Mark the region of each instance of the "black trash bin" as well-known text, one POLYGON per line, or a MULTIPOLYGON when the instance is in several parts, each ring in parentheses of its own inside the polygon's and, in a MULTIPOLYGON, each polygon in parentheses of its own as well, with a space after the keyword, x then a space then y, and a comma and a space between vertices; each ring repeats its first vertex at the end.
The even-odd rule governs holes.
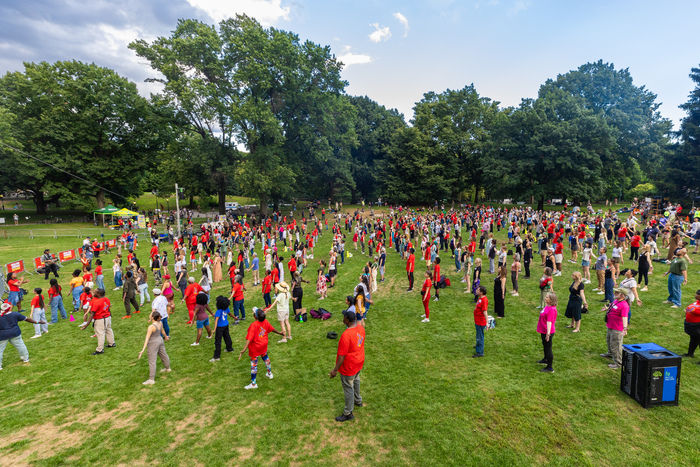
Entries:
POLYGON ((645 408, 656 406, 677 406, 679 401, 679 389, 682 357, 667 350, 636 351, 637 364, 636 379, 634 398, 645 408))

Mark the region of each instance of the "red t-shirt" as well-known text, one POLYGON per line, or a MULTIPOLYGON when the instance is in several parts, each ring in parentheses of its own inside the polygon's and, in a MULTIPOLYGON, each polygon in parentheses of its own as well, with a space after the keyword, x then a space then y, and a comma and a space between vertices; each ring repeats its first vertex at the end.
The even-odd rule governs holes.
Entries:
POLYGON ((86 272, 83 276, 83 281, 86 282, 91 281, 93 280, 93 276, 90 272, 86 272))
POLYGON ((686 316, 685 320, 689 323, 700 323, 700 301, 696 301, 696 302, 690 305, 686 309, 686 316))
POLYGON ((268 276, 265 276, 262 282, 262 293, 270 293, 271 289, 272 281, 272 276, 270 275, 266 275, 268 276))
POLYGON ((184 296, 186 305, 191 305, 196 303, 196 297, 199 292, 203 290, 199 283, 195 283, 187 285, 184 296))
POLYGON ((273 268, 271 272, 273 284, 279 282, 279 272, 277 268, 273 268))
POLYGON ((434 269, 433 276, 433 281, 438 282, 440 281, 440 273, 441 269, 439 264, 436 264, 434 269))
POLYGON ((50 301, 53 297, 58 296, 59 296, 62 289, 60 285, 59 285, 57 290, 56 290, 52 287, 51 286, 48 290, 48 294, 50 301))
POLYGON ((354 376, 362 370, 365 358, 365 328, 362 326, 356 326, 345 330, 341 336, 338 347, 336 364, 340 356, 345 356, 343 363, 339 369, 340 374, 347 376, 354 376))
POLYGON ((102 298, 93 298, 91 304, 90 311, 94 313, 93 319, 97 320, 111 316, 110 309, 111 304, 108 298, 104 297, 102 298))
POLYGON ((14 292, 19 292, 19 280, 17 279, 13 279, 8 281, 7 282, 7 283, 9 287, 9 291, 14 292))
POLYGON ((275 330, 273 326, 265 319, 263 322, 255 321, 250 325, 247 332, 246 339, 250 341, 248 348, 250 359, 267 354, 268 340, 268 333, 275 330))
POLYGON ((40 295, 36 295, 32 298, 31 303, 31 309, 37 308, 41 308, 40 302, 40 298, 42 301, 44 300, 43 295, 39 296, 40 295))
POLYGON ((487 321, 484 313, 488 308, 488 298, 485 296, 478 300, 474 312, 474 317, 475 325, 483 326, 487 326, 487 321))
POLYGON ((88 303, 92 300, 92 295, 88 293, 82 293, 80 296, 81 305, 83 306, 88 303))
POLYGON ((296 260, 293 258, 292 257, 288 263, 288 268, 290 272, 290 273, 294 273, 297 269, 297 267, 296 260))
POLYGON ((620 228, 618 231, 618 238, 621 238, 626 237, 627 231, 627 229, 625 228, 620 228))
POLYGON ((415 256, 414 254, 410 254, 407 261, 406 270, 408 272, 412 272, 414 271, 415 263, 415 256))
POLYGON ((235 277, 236 273, 236 268, 237 267, 233 266, 229 268, 228 273, 230 278, 232 279, 235 277))
POLYGON ((232 290, 233 294, 233 299, 234 301, 243 300, 244 298, 243 292, 243 288, 242 284, 236 283, 235 283, 232 290))
POLYGON ((430 295, 430 293, 432 285, 432 282, 429 278, 425 280, 423 285, 421 291, 425 293, 425 295, 431 296, 430 295))
POLYGON ((101 265, 97 265, 95 269, 95 275, 97 276, 102 275, 102 272, 103 270, 101 265))
POLYGON ((634 247, 639 247, 640 245, 640 240, 641 240, 640 236, 636 235, 632 238, 631 242, 631 246, 634 247))
POLYGON ((558 255, 563 253, 563 243, 559 242, 555 244, 555 255, 558 255))
POLYGON ((150 258, 153 259, 158 253, 158 247, 159 246, 155 245, 151 248, 150 253, 150 258))
POLYGON ((553 234, 554 233, 555 225, 556 224, 552 223, 548 226, 547 232, 548 231, 549 234, 553 234))

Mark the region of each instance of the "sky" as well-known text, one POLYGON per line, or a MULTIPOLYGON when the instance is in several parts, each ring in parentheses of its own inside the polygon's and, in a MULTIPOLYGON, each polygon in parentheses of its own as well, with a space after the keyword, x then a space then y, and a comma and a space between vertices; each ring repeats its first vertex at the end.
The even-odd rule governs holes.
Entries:
POLYGON ((250 15, 266 26, 294 32, 301 39, 328 46, 345 65, 342 76, 348 81, 347 94, 367 96, 388 108, 397 108, 409 122, 413 115, 413 108, 426 92, 461 88, 473 84, 481 96, 500 102, 502 106, 517 106, 522 98, 536 97, 540 85, 583 64, 600 60, 614 64, 617 69, 628 68, 635 83, 657 94, 661 115, 672 120, 676 128, 684 113, 678 106, 686 101, 694 85, 688 76, 692 67, 700 67, 700 48, 697 44, 697 19, 700 15, 700 0, 591 0, 579 1, 551 0, 173 0, 0 0, 0 74, 23 69, 23 63, 74 59, 111 68, 136 83, 143 95, 158 91, 157 85, 144 83, 145 79, 156 75, 149 65, 126 47, 130 41, 168 36, 180 18, 194 18, 212 24, 240 12, 250 15))

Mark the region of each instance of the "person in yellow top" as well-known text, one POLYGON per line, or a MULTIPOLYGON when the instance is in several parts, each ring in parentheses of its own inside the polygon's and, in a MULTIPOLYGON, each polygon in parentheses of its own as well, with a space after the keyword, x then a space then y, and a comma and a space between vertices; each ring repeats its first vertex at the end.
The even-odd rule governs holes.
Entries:
POLYGON ((72 275, 71 280, 69 284, 71 288, 71 292, 73 299, 73 305, 74 309, 72 313, 74 313, 78 311, 80 307, 80 296, 83 291, 83 279, 81 276, 81 269, 75 269, 72 275))
POLYGON ((356 316, 357 316, 357 324, 358 324, 364 327, 365 309, 365 298, 364 289, 362 284, 358 284, 355 289, 354 294, 355 295, 354 299, 356 316))

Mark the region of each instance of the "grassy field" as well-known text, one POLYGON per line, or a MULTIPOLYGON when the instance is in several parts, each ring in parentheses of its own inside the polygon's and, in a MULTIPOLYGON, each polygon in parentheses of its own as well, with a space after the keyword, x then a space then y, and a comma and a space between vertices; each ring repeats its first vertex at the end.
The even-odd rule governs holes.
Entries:
MULTIPOLYGON (((196 330, 187 326, 185 306, 178 306, 171 320, 171 341, 165 344, 174 370, 165 376, 158 372, 154 387, 141 386, 148 374, 147 359, 136 360, 145 336, 147 313, 121 321, 124 309, 109 277, 105 278, 113 308, 116 347, 99 356, 90 356, 97 343, 68 319, 49 327, 50 333, 34 340, 32 325, 21 325, 32 363, 22 365, 13 347, 6 348, 0 379, 0 465, 303 465, 440 465, 700 465, 695 429, 700 421, 700 366, 684 358, 679 406, 644 409, 619 389, 620 372, 608 369, 606 360, 597 355, 605 351, 605 326, 597 295, 585 287, 592 313, 584 315, 580 334, 569 333, 564 315, 571 272, 581 267, 564 261, 564 276, 555 278, 554 289, 559 295, 559 317, 554 343, 554 374, 540 373, 541 343, 536 330, 540 267, 533 266, 533 279, 521 281, 519 298, 506 293, 506 318, 486 334, 486 358, 472 359, 474 341, 473 302, 463 291, 449 253, 442 253, 443 268, 453 285, 441 291, 441 301, 431 303, 431 323, 421 324, 420 293, 406 293, 405 266, 393 249, 388 251, 387 280, 379 285, 367 324, 366 359, 362 381, 363 408, 355 410, 355 421, 339 424, 332 419, 343 411, 341 381, 327 377, 334 364, 337 342, 324 337, 329 330, 342 331, 343 297, 352 291, 366 258, 357 253, 340 267, 337 285, 323 302, 315 299, 314 266, 331 244, 326 231, 304 276, 313 283, 305 285, 304 305, 308 309, 322 306, 335 313, 331 320, 292 324, 294 340, 281 345, 271 336, 270 353, 275 379, 258 378, 259 390, 243 390, 250 380, 248 359, 224 353, 220 362, 209 363, 215 342, 204 339, 199 347, 191 347, 196 330)), ((680 354, 686 352, 688 338, 683 331, 683 311, 660 303, 666 299, 665 265, 656 264, 642 307, 636 306, 626 343, 655 342, 680 354)), ((80 246, 77 237, 52 239, 0 238, 0 262, 21 258, 28 262, 48 246, 54 251, 80 246)), ((700 285, 699 265, 692 264, 689 285, 683 287, 683 304, 689 304, 700 285)), ((260 288, 250 287, 246 294, 246 311, 263 304, 260 288)), ((246 325, 231 328, 236 351, 243 348, 246 325)), ((47 286, 42 277, 34 275, 28 289, 47 286)), ((416 280, 420 284, 426 263, 417 261, 416 280)), ((491 297, 494 275, 482 277, 491 297)), ((218 283, 212 294, 229 293, 225 283, 218 283)), ((144 263, 149 247, 142 245, 137 253, 144 263)), ((66 266, 60 280, 67 284, 66 266)), ((272 312, 270 323, 279 327, 272 312)))

